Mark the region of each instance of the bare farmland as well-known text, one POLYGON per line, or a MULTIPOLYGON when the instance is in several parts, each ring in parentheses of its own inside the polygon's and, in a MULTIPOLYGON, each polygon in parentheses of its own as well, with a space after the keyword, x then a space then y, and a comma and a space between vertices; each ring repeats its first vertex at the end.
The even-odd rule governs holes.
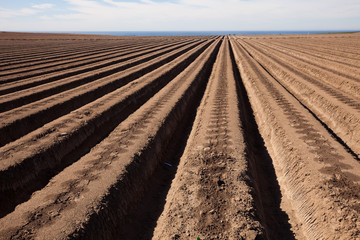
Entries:
POLYGON ((277 36, 173 36, 129 37, 60 34, 0 33, 0 239, 209 239, 360 239, 360 34, 291 35, 277 36))

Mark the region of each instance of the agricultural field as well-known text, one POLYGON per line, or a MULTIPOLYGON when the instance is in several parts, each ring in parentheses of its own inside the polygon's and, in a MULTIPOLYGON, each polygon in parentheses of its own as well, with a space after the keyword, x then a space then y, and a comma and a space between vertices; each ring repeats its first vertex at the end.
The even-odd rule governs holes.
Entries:
POLYGON ((263 239, 360 239, 360 34, 275 35, 239 36, 168 36, 126 37, 91 35, 11 33, 0 33, 0 239, 263 239))

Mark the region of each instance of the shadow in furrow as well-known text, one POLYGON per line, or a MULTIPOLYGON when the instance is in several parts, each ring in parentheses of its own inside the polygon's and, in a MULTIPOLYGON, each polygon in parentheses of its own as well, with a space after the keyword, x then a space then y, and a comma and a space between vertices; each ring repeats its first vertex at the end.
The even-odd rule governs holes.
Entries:
POLYGON ((243 127, 244 137, 246 144, 246 154, 248 159, 250 171, 249 173, 252 182, 250 184, 255 188, 254 197, 255 201, 261 223, 265 229, 267 239, 295 239, 294 234, 291 230, 291 226, 289 223, 289 217, 280 207, 282 197, 279 184, 276 175, 272 160, 266 148, 262 137, 259 131, 249 100, 247 93, 242 81, 239 70, 237 67, 233 52, 232 46, 229 44, 234 76, 236 80, 239 100, 240 118, 243 127))
MULTIPOLYGON (((169 145, 165 147, 167 149, 162 155, 160 164, 156 169, 152 177, 147 181, 146 188, 144 195, 140 201, 133 210, 126 218, 127 220, 119 226, 119 233, 120 239, 151 239, 158 219, 163 211, 166 201, 166 197, 171 186, 172 181, 175 177, 180 159, 185 149, 187 139, 190 133, 195 116, 196 111, 193 111, 197 107, 192 107, 192 111, 187 118, 177 129, 174 137, 169 141, 169 145)), ((204 92, 199 93, 200 97, 204 92)))
POLYGON ((141 240, 152 239, 154 230, 158 219, 163 211, 166 202, 166 198, 172 182, 175 177, 180 159, 183 153, 196 116, 197 109, 205 92, 206 86, 212 70, 221 42, 219 43, 216 48, 203 72, 202 81, 201 85, 194 98, 186 109, 186 114, 170 140, 167 146, 162 146, 165 150, 162 154, 160 163, 157 167, 153 174, 147 182, 144 194, 138 204, 135 205, 126 218, 124 222, 119 223, 118 234, 119 238, 124 240, 137 239, 141 240))
MULTIPOLYGON (((0 218, 14 210, 17 205, 30 199, 32 193, 45 187, 51 178, 68 166, 75 162, 92 149, 97 144, 105 138, 124 120, 173 79, 191 64, 212 42, 209 42, 167 73, 162 76, 156 81, 139 92, 134 96, 130 97, 127 101, 120 104, 103 113, 99 119, 93 119, 84 127, 67 139, 61 142, 45 152, 41 158, 46 159, 46 163, 50 165, 42 171, 35 177, 21 187, 15 189, 0 192, 0 218), (74 150, 68 151, 69 147, 74 150)), ((24 171, 28 171, 33 166, 23 166, 24 171)), ((17 173, 12 173, 17 175, 21 179, 21 174, 17 173)))
MULTIPOLYGON (((134 210, 142 207, 139 204, 140 201, 146 202, 148 198, 144 198, 144 194, 148 193, 148 188, 152 184, 151 180, 155 171, 161 162, 166 161, 166 159, 162 159, 171 145, 169 144, 179 138, 186 140, 182 126, 186 126, 187 119, 199 104, 201 96, 201 91, 204 92, 209 77, 219 49, 221 42, 218 42, 210 57, 206 62, 203 68, 197 76, 195 80, 188 88, 179 102, 174 106, 166 119, 152 140, 146 147, 127 168, 127 174, 116 184, 108 191, 111 193, 102 200, 107 206, 98 212, 93 214, 90 219, 83 228, 71 234, 70 238, 91 239, 126 239, 126 237, 120 238, 121 234, 119 232, 122 226, 130 226, 125 229, 125 233, 130 231, 131 224, 127 224, 134 210), (180 132, 180 135, 175 134, 180 132)), ((134 229, 140 237, 134 239, 145 239, 152 237, 146 233, 144 225, 147 224, 155 226, 155 222, 162 210, 159 213, 154 215, 154 220, 150 222, 140 222, 141 229, 134 229), (144 232, 145 235, 140 235, 144 232)), ((160 201, 150 207, 157 206, 162 209, 165 206, 160 201)), ((165 199, 165 193, 161 199, 165 199)), ((153 232, 153 228, 149 232, 153 232)), ((132 221, 138 221, 137 219, 132 221)))
MULTIPOLYGON (((94 70, 98 70, 102 67, 106 67, 116 63, 114 60, 113 63, 102 65, 92 66, 90 67, 87 65, 103 61, 110 60, 114 53, 108 53, 102 57, 86 60, 88 62, 73 65, 66 68, 58 70, 58 75, 47 77, 45 76, 43 79, 35 81, 28 81, 22 84, 0 90, 0 95, 4 95, 25 89, 35 87, 44 84, 61 80, 65 78, 70 77, 94 70), (71 70, 72 72, 61 73, 62 70, 66 71, 71 70), (77 68, 81 66, 84 68, 77 70, 71 68, 77 68), (111 57, 104 58, 109 55, 111 57)), ((119 53, 113 58, 119 57, 123 57, 130 54, 134 53, 140 50, 136 49, 130 52, 119 53)), ((117 63, 120 63, 131 59, 133 57, 126 57, 117 63)), ((19 79, 19 81, 24 81, 25 77, 23 79, 19 79)), ((150 47, 147 48, 142 50, 150 49, 150 47)), ((44 73, 41 75, 45 75, 44 73)))
MULTIPOLYGON (((72 98, 30 115, 13 122, 10 124, 0 129, 0 147, 25 135, 32 131, 33 131, 49 122, 69 113, 74 110, 98 99, 107 94, 112 92, 125 85, 137 79, 171 61, 184 54, 194 47, 191 46, 176 53, 149 65, 128 75, 105 84, 83 94, 80 94, 72 98)), ((151 57, 152 58, 166 54, 166 52, 163 52, 151 57)), ((151 61, 149 59, 142 61, 151 61)), ((172 50, 168 50, 170 53, 172 50)), ((105 72, 104 74, 110 74, 105 72)), ((196 46, 200 44, 199 42, 196 46)))
MULTIPOLYGON (((54 77, 51 77, 49 82, 53 82, 59 80, 67 80, 63 78, 74 77, 80 74, 92 71, 96 71, 102 68, 105 68, 110 66, 114 66, 117 64, 121 64, 121 66, 117 66, 112 69, 105 70, 100 73, 95 73, 92 75, 80 78, 64 84, 48 89, 35 92, 30 95, 26 95, 22 97, 9 101, 5 101, 0 103, 0 112, 4 112, 43 99, 51 96, 77 87, 83 85, 93 82, 102 78, 107 77, 111 75, 139 65, 156 58, 160 56, 176 50, 190 44, 188 43, 181 44, 175 44, 171 46, 164 47, 154 50, 150 50, 144 53, 140 53, 136 55, 127 57, 120 59, 115 60, 95 66, 87 67, 86 66, 82 69, 74 72, 62 74, 54 77), (129 61, 133 58, 141 57, 143 55, 147 54, 151 54, 157 51, 161 51, 166 48, 170 48, 163 52, 149 56, 145 58, 132 61, 124 64, 123 62, 129 61)), ((63 70, 56 69, 51 72, 60 72, 63 70)), ((198 42, 197 44, 190 47, 195 47, 202 43, 198 42)), ((44 72, 40 75, 48 73, 44 72)))

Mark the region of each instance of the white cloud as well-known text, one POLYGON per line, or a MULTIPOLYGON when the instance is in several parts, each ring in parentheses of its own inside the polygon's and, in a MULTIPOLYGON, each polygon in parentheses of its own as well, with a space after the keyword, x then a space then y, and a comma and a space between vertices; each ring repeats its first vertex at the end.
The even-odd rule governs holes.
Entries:
POLYGON ((296 23, 298 28, 301 24, 303 29, 314 27, 320 29, 324 27, 320 24, 315 26, 317 20, 327 19, 348 18, 355 17, 360 18, 360 2, 357 0, 319 0, 315 1, 311 0, 224 0, 185 0, 158 2, 150 0, 142 0, 138 2, 130 2, 115 0, 103 0, 99 1, 89 0, 66 0, 69 4, 72 12, 67 15, 61 15, 61 18, 75 19, 80 20, 76 23, 79 29, 87 26, 89 30, 93 29, 106 31, 109 30, 234 30, 253 29, 257 30, 266 29, 282 29, 287 28, 289 23, 296 23), (304 24, 303 20, 307 21, 310 19, 314 20, 314 25, 304 24))
POLYGON ((33 15, 37 13, 38 13, 38 11, 34 9, 28 8, 23 8, 16 10, 0 8, 0 18, 10 18, 22 16, 26 16, 33 15))
POLYGON ((53 8, 54 5, 50 3, 45 3, 43 4, 36 4, 32 5, 33 8, 38 9, 48 9, 53 8))
POLYGON ((55 20, 56 19, 69 20, 79 20, 86 19, 87 16, 83 14, 79 14, 73 13, 75 14, 62 14, 54 15, 55 20))
POLYGON ((23 16, 28 16, 35 15, 44 10, 44 9, 48 9, 53 7, 55 5, 48 3, 44 3, 46 4, 35 4, 30 8, 12 9, 0 8, 0 18, 11 18, 23 16))
POLYGON ((233 0, 171 0, 158 2, 154 0, 127 1, 123 0, 63 0, 68 4, 62 7, 57 6, 55 13, 54 6, 50 3, 32 5, 32 8, 22 9, 16 11, 0 9, 0 15, 11 17, 41 13, 42 18, 39 14, 37 24, 24 22, 21 26, 36 26, 45 30, 70 31, 135 31, 148 30, 152 31, 211 30, 308 30, 332 29, 335 25, 339 29, 360 29, 360 0, 354 0, 233 0))
POLYGON ((52 20, 52 17, 45 15, 41 16, 38 18, 44 21, 47 21, 52 20))

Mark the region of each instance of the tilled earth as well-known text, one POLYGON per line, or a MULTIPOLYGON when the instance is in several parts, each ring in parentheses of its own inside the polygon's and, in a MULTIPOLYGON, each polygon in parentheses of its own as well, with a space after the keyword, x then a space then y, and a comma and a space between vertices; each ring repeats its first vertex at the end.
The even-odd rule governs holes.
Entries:
POLYGON ((263 36, 172 36, 130 37, 59 34, 0 33, 0 239, 276 239, 360 239, 360 34, 279 35, 263 36))

